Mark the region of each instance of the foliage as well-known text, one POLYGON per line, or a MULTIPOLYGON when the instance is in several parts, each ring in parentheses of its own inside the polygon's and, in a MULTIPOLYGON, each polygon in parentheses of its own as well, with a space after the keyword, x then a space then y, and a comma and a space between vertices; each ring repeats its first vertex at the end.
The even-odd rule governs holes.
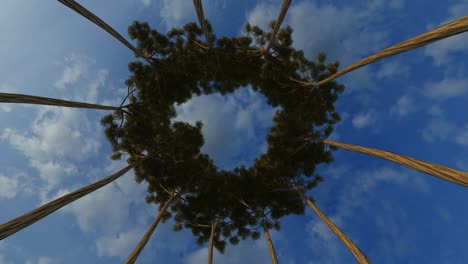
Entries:
POLYGON ((190 23, 181 28, 174 28, 164 35, 151 28, 146 22, 134 22, 129 28, 128 33, 138 44, 137 48, 143 53, 151 57, 151 64, 135 61, 128 64, 131 75, 126 82, 129 88, 129 104, 126 111, 116 111, 102 119, 107 137, 112 145, 112 159, 118 159, 126 155, 129 163, 142 159, 147 155, 151 157, 138 165, 135 169, 136 180, 148 182, 147 202, 162 205, 168 199, 171 192, 175 191, 178 197, 165 215, 165 219, 173 215, 176 222, 175 231, 185 228, 191 229, 199 244, 209 240, 212 225, 216 224, 214 244, 218 250, 223 251, 226 243, 237 244, 240 239, 259 238, 258 228, 264 219, 267 227, 279 229, 281 217, 291 214, 301 214, 305 211, 303 201, 291 187, 298 186, 305 190, 315 187, 322 178, 314 173, 317 164, 332 162, 331 149, 326 149, 319 139, 327 138, 333 130, 333 125, 341 119, 333 106, 344 87, 333 81, 312 89, 302 86, 300 82, 317 81, 324 79, 337 71, 338 62, 325 64, 326 54, 319 54, 315 63, 306 59, 303 52, 292 47, 292 29, 288 26, 280 30, 268 51, 263 49, 272 34, 256 26, 246 25, 244 35, 237 37, 222 37, 217 40, 208 21, 211 48, 206 50, 199 39, 203 32, 195 23, 190 23), (204 139, 201 132, 202 123, 198 122, 194 125, 173 120, 176 115, 175 105, 188 101, 194 95, 218 93, 226 94, 251 84, 252 89, 263 94, 272 107, 280 106, 274 117, 274 124, 267 136, 268 148, 266 153, 257 158, 252 166, 248 168, 241 166, 231 171, 219 170, 209 156, 200 152, 204 139))

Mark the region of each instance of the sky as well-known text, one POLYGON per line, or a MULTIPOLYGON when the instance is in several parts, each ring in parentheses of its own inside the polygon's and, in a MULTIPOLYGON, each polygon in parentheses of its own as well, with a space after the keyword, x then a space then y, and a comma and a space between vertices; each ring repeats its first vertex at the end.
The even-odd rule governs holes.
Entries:
MULTIPOLYGON (((336 79, 346 87, 336 104, 342 119, 330 138, 346 143, 382 149, 468 172, 468 121, 462 111, 468 103, 468 32, 375 63, 336 79)), ((462 187, 384 160, 344 150, 334 152, 335 162, 317 169, 326 179, 311 193, 319 207, 354 241, 373 263, 468 263, 468 212, 465 208, 468 191, 462 187)), ((2 0, 0 11, 0 92, 20 93, 118 106, 126 93, 125 81, 130 74, 126 65, 135 58, 128 49, 101 29, 56 1, 31 0, 25 1, 2 0)), ((99 121, 106 111, 23 105, 0 104, 0 223, 4 223, 57 197, 109 175, 123 167, 124 161, 110 161, 110 148, 99 121)), ((0 242, 0 264, 122 263, 131 252, 158 212, 156 206, 145 204, 146 185, 136 183, 131 171, 113 183, 67 206, 29 227, 0 242)), ((330 61, 339 60, 342 67, 382 49, 422 33, 437 26, 468 14, 468 0, 425 1, 421 0, 364 0, 350 1, 298 0, 293 2, 283 23, 293 28, 294 47, 303 50, 309 59, 324 51, 330 61)), ((270 107, 263 96, 246 87, 224 97, 218 94, 197 97, 177 107, 178 119, 193 123, 201 119, 206 143, 202 148, 220 168, 230 169, 242 164, 248 165, 266 149, 266 136, 276 109, 270 107)), ((305 215, 284 217, 280 231, 271 231, 280 264, 354 263, 353 256, 311 210, 307 207, 305 215)), ((80 3, 126 36, 127 27, 135 20, 145 21, 161 32, 197 19, 192 0, 81 0, 80 3)), ((238 36, 246 22, 264 27, 276 17, 282 3, 278 0, 246 1, 222 0, 203 0, 205 16, 212 22, 216 36, 238 36)), ((172 232, 172 221, 159 225, 137 263, 169 263, 194 264, 206 262, 207 245, 197 246, 190 231, 172 232)), ((263 236, 258 241, 244 240, 237 246, 228 246, 224 254, 214 253, 214 263, 270 263, 267 245, 263 236)))

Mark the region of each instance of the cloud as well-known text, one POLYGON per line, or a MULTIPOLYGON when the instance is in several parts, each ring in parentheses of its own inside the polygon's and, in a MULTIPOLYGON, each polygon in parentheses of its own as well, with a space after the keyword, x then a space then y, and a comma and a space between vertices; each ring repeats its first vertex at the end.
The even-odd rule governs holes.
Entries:
POLYGON ((190 21, 195 21, 196 18, 195 13, 196 15, 192 1, 180 0, 160 0, 160 16, 165 24, 167 29, 180 26, 190 21))
POLYGON ((41 256, 42 257, 38 257, 36 261, 32 261, 30 260, 25 263, 27 264, 51 264, 58 263, 53 259, 49 257, 41 256))
MULTIPOLYGON (((401 168, 396 169, 390 166, 378 167, 373 169, 357 170, 348 165, 344 165, 343 169, 337 170, 345 172, 340 175, 335 175, 335 179, 341 182, 345 179, 336 179, 338 177, 353 176, 348 184, 345 192, 340 192, 340 196, 335 196, 333 209, 335 208, 332 213, 328 213, 329 210, 324 210, 328 217, 359 246, 362 233, 350 226, 350 222, 353 216, 359 211, 370 212, 374 202, 369 197, 373 193, 383 186, 389 184, 393 185, 406 186, 427 195, 431 193, 428 183, 416 172, 401 168)), ((308 233, 308 246, 315 251, 321 253, 312 258, 311 263, 347 263, 352 261, 352 256, 345 248, 340 241, 320 219, 316 218, 308 223, 306 230, 308 233)), ((373 222, 381 232, 381 238, 375 243, 386 243, 389 251, 389 255, 395 252, 404 255, 409 253, 398 246, 398 243, 406 244, 404 237, 394 219, 388 216, 397 215, 404 215, 404 211, 399 207, 393 205, 387 201, 379 201, 379 205, 383 207, 385 213, 382 215, 372 214, 373 222)), ((320 208, 321 204, 316 204, 320 208)))
POLYGON ((73 53, 70 57, 65 57, 65 66, 62 73, 61 77, 55 83, 55 87, 60 89, 64 89, 68 85, 76 83, 83 75, 87 73, 89 65, 92 63, 90 59, 84 56, 80 56, 73 53))
MULTIPOLYGON (((468 53, 468 48, 466 44, 468 41, 468 35, 463 33, 442 40, 429 45, 424 49, 424 53, 429 56, 433 59, 433 63, 438 66, 442 64, 448 63, 453 59, 448 55, 453 55, 457 52, 468 53)), ((453 20, 466 16, 468 12, 468 0, 462 0, 448 8, 448 17, 438 24, 441 25, 453 20)), ((437 26, 432 24, 427 27, 431 29, 437 26)))
POLYGON ((379 70, 377 72, 376 76, 381 79, 386 78, 387 78, 408 77, 410 73, 410 69, 409 66, 398 61, 394 60, 391 60, 388 62, 383 63, 379 70))
POLYGON ((7 177, 1 174, 0 175, 0 198, 5 198, 9 199, 14 198, 19 190, 18 189, 18 180, 14 178, 7 177))
POLYGON ((249 163, 262 152, 266 151, 266 144, 265 135, 269 127, 273 125, 272 117, 275 110, 270 107, 263 96, 258 93, 253 92, 250 88, 241 88, 234 93, 226 96, 215 94, 207 96, 194 97, 188 102, 177 107, 178 116, 176 120, 188 122, 193 124, 198 120, 202 121, 204 125, 202 131, 205 141, 202 151, 210 155, 218 166, 229 168, 235 167, 239 163, 249 163))
POLYGON ((413 101, 409 95, 402 95, 398 100, 395 105, 390 108, 389 112, 390 116, 396 116, 400 118, 402 118, 406 116, 411 112, 415 111, 415 105, 414 107, 415 102, 413 101))
POLYGON ((142 4, 146 7, 148 7, 152 4, 152 0, 141 0, 142 4))
POLYGON ((96 244, 97 250, 99 256, 114 256, 118 257, 125 258, 131 253, 133 249, 138 243, 146 231, 145 229, 138 227, 138 228, 131 230, 123 232, 119 232, 115 235, 111 234, 103 236, 97 239, 96 244))
MULTIPOLYGON (((7 93, 18 93, 18 89, 15 88, 9 85, 3 84, 1 85, 0 86, 0 92, 7 93)), ((14 104, 8 103, 1 103, 0 105, 0 109, 4 111, 5 112, 11 112, 14 106, 14 104)))
MULTIPOLYGON (((283 25, 290 25, 294 30, 293 35, 294 47, 303 50, 308 58, 315 57, 318 52, 325 52, 330 61, 339 59, 342 67, 385 47, 387 43, 388 31, 368 26, 383 22, 378 19, 384 16, 385 7, 398 7, 398 2, 389 3, 382 1, 374 1, 366 2, 366 7, 362 8, 359 4, 337 6, 329 4, 318 4, 308 1, 302 1, 291 5, 283 25)), ((260 3, 246 15, 248 22, 266 28, 269 21, 276 19, 282 1, 270 1, 260 3)), ((343 77, 343 81, 353 90, 372 90, 376 87, 374 78, 375 74, 371 67, 367 66, 343 77)))
POLYGON ((364 128, 375 123, 377 121, 376 114, 375 110, 372 109, 366 112, 357 114, 352 120, 352 123, 355 128, 360 129, 364 128))
POLYGON ((462 95, 466 95, 468 92, 468 79, 464 78, 444 78, 443 80, 436 82, 429 82, 425 83, 424 88, 424 95, 432 99, 440 101, 448 99, 457 97, 462 95))

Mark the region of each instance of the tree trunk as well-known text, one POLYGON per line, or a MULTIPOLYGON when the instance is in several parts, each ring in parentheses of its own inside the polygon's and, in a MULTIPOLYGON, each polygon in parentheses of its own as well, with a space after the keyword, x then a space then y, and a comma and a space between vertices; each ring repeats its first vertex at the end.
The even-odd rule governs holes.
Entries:
POLYGON ((210 40, 210 36, 208 32, 207 26, 205 22, 205 19, 201 0, 193 0, 193 1, 199 22, 205 35, 206 40, 208 48, 211 48, 210 40))
POLYGON ((265 236, 268 246, 270 254, 272 260, 272 264, 278 264, 278 262, 274 247, 271 239, 269 231, 266 225, 266 222, 263 216, 262 218, 262 224, 265 236))
POLYGON ((432 175, 447 181, 461 185, 468 188, 468 173, 453 169, 443 166, 419 160, 413 158, 398 154, 373 148, 370 148, 347 144, 324 139, 323 142, 330 145, 353 151, 358 152, 392 161, 412 169, 432 175))
POLYGON ((358 263, 363 264, 367 264, 371 263, 359 248, 355 245, 351 239, 346 236, 329 218, 321 212, 321 210, 296 187, 294 188, 308 205, 320 218, 335 234, 342 242, 354 256, 358 262, 358 263))
POLYGON ((29 104, 48 105, 65 107, 84 108, 96 109, 107 110, 119 110, 119 107, 109 106, 79 102, 63 100, 45 97, 36 96, 20 94, 6 93, 0 93, 0 103, 20 103, 29 104))
POLYGON ((280 28, 285 16, 292 1, 293 0, 283 0, 283 1, 280 12, 278 16, 270 38, 266 48, 265 51, 268 52, 268 51, 271 47, 273 41, 276 36, 279 29, 280 28))
POLYGON ((444 39, 454 35, 468 31, 468 16, 455 20, 419 35, 415 37, 392 46, 371 55, 356 62, 355 62, 343 69, 323 80, 319 82, 305 84, 309 86, 319 86, 337 78, 347 73, 369 64, 382 59, 388 57, 430 44, 430 43, 444 39))
POLYGON ((4 224, 0 225, 0 240, 1 240, 19 231, 40 220, 50 214, 76 200, 108 184, 112 182, 118 178, 137 165, 137 162, 127 166, 121 170, 115 173, 108 177, 93 183, 61 197, 54 200, 38 208, 12 220, 4 224))
POLYGON ((217 223, 217 222, 211 224, 211 228, 209 244, 208 253, 208 264, 212 264, 213 256, 213 251, 214 239, 215 231, 217 223))
POLYGON ((161 209, 151 225, 140 241, 136 247, 127 259, 125 263, 128 264, 134 264, 140 254, 147 243, 152 234, 158 225, 163 215, 166 211, 168 207, 173 200, 176 196, 172 193, 169 199, 168 199, 161 209))
POLYGON ((75 1, 73 0, 58 0, 58 1, 76 12, 95 24, 110 34, 124 45, 131 50, 140 57, 146 60, 151 63, 140 51, 131 44, 120 34, 118 32, 97 16, 75 1))

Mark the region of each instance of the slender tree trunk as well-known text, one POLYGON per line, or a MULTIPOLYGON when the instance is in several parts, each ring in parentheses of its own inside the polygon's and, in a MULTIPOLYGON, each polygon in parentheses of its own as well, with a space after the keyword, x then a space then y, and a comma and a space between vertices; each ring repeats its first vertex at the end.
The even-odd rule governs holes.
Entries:
POLYGON ((217 224, 217 220, 216 222, 211 224, 211 228, 209 244, 208 253, 208 260, 207 262, 208 264, 212 264, 213 258, 213 251, 214 239, 215 231, 217 224))
POLYGON ((270 254, 272 260, 272 264, 278 264, 278 262, 274 247, 271 239, 270 234, 265 221, 264 217, 262 217, 262 224, 265 236, 268 246, 270 254))
POLYGON ((136 48, 131 44, 120 34, 114 29, 101 19, 97 16, 75 1, 73 0, 58 0, 59 2, 73 10, 95 24, 110 34, 124 45, 131 50, 140 57, 146 60, 151 63, 144 54, 143 54, 136 48))
POLYGON ((193 0, 193 1, 199 22, 205 35, 206 40, 208 48, 211 48, 210 39, 210 37, 207 26, 205 22, 205 19, 201 0, 193 0))
POLYGON ((338 142, 324 139, 323 142, 330 145, 353 151, 358 152, 392 161, 412 169, 432 175, 444 180, 461 185, 468 188, 468 173, 443 166, 419 160, 406 156, 394 153, 387 151, 348 144, 338 142))
POLYGON ((296 187, 293 188, 299 193, 302 198, 307 204, 320 218, 335 234, 342 242, 354 256, 358 262, 358 263, 363 264, 367 264, 371 263, 364 254, 354 243, 351 239, 347 236, 325 215, 321 211, 321 210, 296 187))
POLYGON ((108 184, 112 182, 117 179, 138 164, 134 163, 127 166, 121 170, 115 173, 108 177, 93 183, 70 193, 54 200, 36 209, 25 214, 10 221, 0 225, 0 240, 1 240, 19 231, 40 220, 50 214, 76 200, 108 184))
POLYGON ((158 225, 163 215, 166 211, 168 207, 176 196, 172 193, 169 199, 168 199, 161 209, 151 225, 148 229, 136 247, 127 259, 125 263, 127 264, 131 264, 135 263, 135 262, 147 243, 154 231, 158 225))
POLYGON ((105 110, 119 110, 119 107, 109 106, 94 104, 79 102, 63 100, 45 97, 36 96, 20 94, 6 93, 0 93, 0 103, 20 103, 29 104, 48 105, 65 107, 84 108, 96 109, 105 110))
POLYGON ((292 1, 293 0, 283 0, 283 1, 280 12, 278 16, 269 41, 265 50, 266 51, 268 51, 270 48, 273 41, 276 36, 279 29, 280 28, 285 16, 292 1))
POLYGON ((347 73, 369 64, 382 59, 388 57, 430 44, 430 43, 444 39, 454 35, 468 31, 468 15, 459 19, 450 22, 419 35, 415 37, 392 46, 371 55, 356 62, 355 62, 343 69, 323 80, 319 82, 305 84, 309 86, 319 86, 347 73))

